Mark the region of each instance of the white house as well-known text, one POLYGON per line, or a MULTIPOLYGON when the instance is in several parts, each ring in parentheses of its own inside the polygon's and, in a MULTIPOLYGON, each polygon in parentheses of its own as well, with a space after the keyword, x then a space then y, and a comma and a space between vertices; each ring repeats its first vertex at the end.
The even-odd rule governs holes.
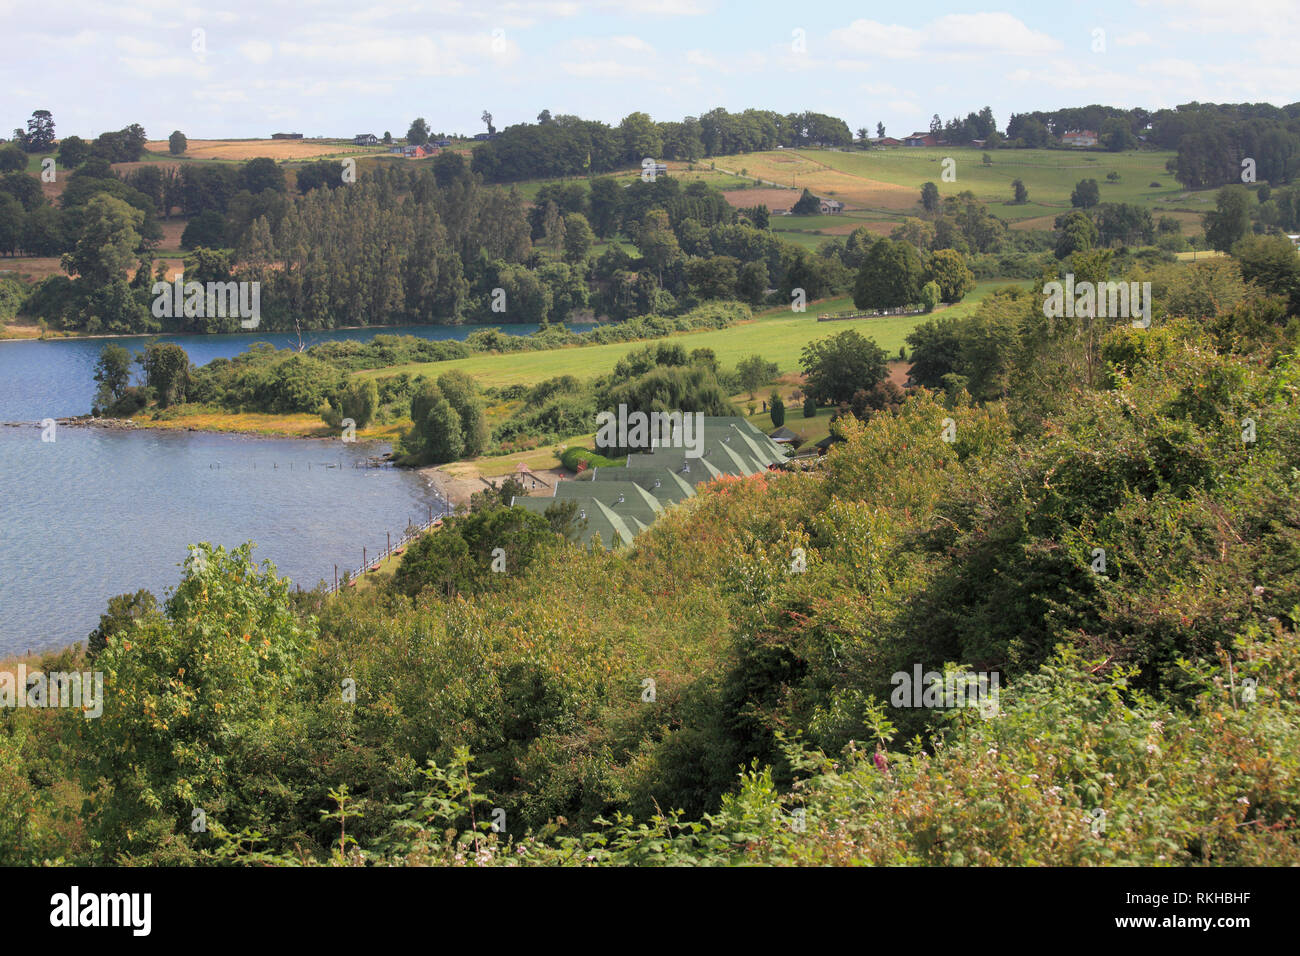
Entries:
POLYGON ((1096 146, 1098 142, 1098 137, 1096 132, 1091 130, 1074 130, 1063 133, 1062 140, 1063 145, 1073 147, 1087 147, 1096 146))

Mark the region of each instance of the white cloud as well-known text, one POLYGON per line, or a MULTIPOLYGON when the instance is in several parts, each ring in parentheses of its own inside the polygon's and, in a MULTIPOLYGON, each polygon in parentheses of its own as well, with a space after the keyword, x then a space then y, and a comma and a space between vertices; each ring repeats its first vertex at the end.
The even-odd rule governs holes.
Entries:
POLYGON ((995 56, 1038 56, 1056 53, 1062 49, 1062 43, 1053 37, 1031 29, 1014 16, 1006 13, 979 13, 975 14, 951 14, 938 18, 918 29, 866 19, 856 20, 847 27, 833 30, 830 35, 832 45, 846 52, 891 59, 911 59, 923 57, 938 61, 995 56))
POLYGON ((1144 31, 1136 31, 1120 35, 1115 38, 1114 42, 1116 46, 1129 47, 1151 45, 1153 41, 1150 35, 1144 31))
POLYGON ((241 44, 238 48, 245 58, 251 62, 259 64, 264 64, 271 60, 274 50, 272 44, 261 40, 251 40, 241 44))
POLYGON ((726 75, 744 72, 753 72, 765 68, 769 59, 760 52, 752 51, 739 54, 715 55, 703 50, 694 49, 687 51, 685 58, 687 63, 726 75))
POLYGON ((605 79, 627 79, 632 78, 657 79, 655 71, 645 66, 612 60, 587 60, 579 62, 564 62, 560 64, 562 70, 569 75, 582 78, 605 79))

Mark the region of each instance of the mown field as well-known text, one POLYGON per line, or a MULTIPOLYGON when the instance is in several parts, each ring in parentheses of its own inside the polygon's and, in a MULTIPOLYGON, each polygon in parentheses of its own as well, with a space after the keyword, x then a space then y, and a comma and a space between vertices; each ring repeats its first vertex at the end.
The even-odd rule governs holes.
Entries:
POLYGON ((387 147, 358 147, 349 140, 333 139, 309 139, 287 140, 256 139, 242 140, 235 139, 215 140, 188 139, 186 152, 180 157, 172 156, 169 151, 168 140, 147 141, 145 148, 149 153, 172 160, 180 158, 193 159, 212 159, 243 162, 255 158, 265 157, 279 161, 312 160, 333 156, 354 155, 387 152, 387 147))
MULTIPOLYGON (((854 308, 848 297, 811 303, 805 313, 795 315, 787 309, 775 309, 762 313, 753 321, 724 329, 680 334, 670 337, 688 349, 713 348, 720 364, 728 368, 749 355, 758 354, 777 364, 783 373, 797 371, 801 351, 806 344, 851 328, 874 339, 890 356, 897 354, 907 334, 927 316, 902 316, 818 323, 817 314, 854 308)), ((434 377, 450 369, 464 370, 485 387, 535 383, 566 374, 589 378, 609 372, 620 358, 631 351, 645 346, 644 341, 533 352, 482 355, 438 363, 416 363, 356 373, 365 377, 384 377, 404 372, 434 377)), ((950 316, 968 315, 991 290, 1007 282, 993 279, 979 284, 961 303, 935 313, 950 316)))
POLYGON ((1070 207, 1070 194, 1079 180, 1092 177, 1100 183, 1102 202, 1128 202, 1146 206, 1155 214, 1171 214, 1182 221, 1185 233, 1200 230, 1200 214, 1212 208, 1214 191, 1185 192, 1164 166, 1175 154, 1169 151, 1133 151, 1118 153, 1054 150, 984 150, 976 148, 897 148, 871 151, 779 150, 715 158, 716 169, 745 173, 787 190, 792 203, 805 186, 818 196, 846 202, 846 212, 836 217, 774 217, 773 228, 796 242, 798 233, 816 229, 829 236, 866 224, 876 231, 885 231, 904 217, 919 214, 919 190, 924 182, 934 182, 943 196, 970 190, 998 216, 1022 228, 1051 228, 1053 218, 1070 207), (1016 178, 1025 182, 1030 201, 1022 205, 1012 204, 1012 183, 1016 178), (942 182, 943 158, 955 159, 955 182, 942 182), (1106 175, 1113 171, 1121 176, 1117 183, 1107 182, 1106 175), (982 161, 986 151, 993 162, 986 166, 982 161))

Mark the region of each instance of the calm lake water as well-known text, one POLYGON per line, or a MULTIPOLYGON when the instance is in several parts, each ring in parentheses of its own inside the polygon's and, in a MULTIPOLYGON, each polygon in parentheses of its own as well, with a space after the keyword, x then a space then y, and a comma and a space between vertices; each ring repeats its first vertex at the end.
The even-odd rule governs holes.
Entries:
MULTIPOLYGON (((0 427, 0 655, 54 648, 87 638, 111 596, 147 587, 161 600, 177 582, 191 542, 206 541, 232 548, 248 540, 256 542, 255 558, 273 561, 278 571, 306 589, 333 577, 333 565, 353 569, 361 564, 363 546, 372 554, 385 548, 387 531, 396 538, 409 524, 440 512, 444 505, 416 473, 397 469, 352 467, 389 446, 335 441, 262 439, 188 432, 139 432, 59 427, 52 442, 42 442, 40 427, 0 427)), ((32 422, 87 413, 95 390, 93 367, 106 340, 0 341, 0 421, 32 422)), ((296 346, 296 335, 164 336, 185 348, 195 365, 237 354, 256 341, 296 346)), ((313 334, 311 341, 369 338, 388 331, 441 339, 464 339, 476 326, 423 326, 406 329, 367 329, 313 334)), ((151 337, 110 340, 138 353, 151 337)), ((535 327, 521 326, 506 329, 524 335, 535 327)))

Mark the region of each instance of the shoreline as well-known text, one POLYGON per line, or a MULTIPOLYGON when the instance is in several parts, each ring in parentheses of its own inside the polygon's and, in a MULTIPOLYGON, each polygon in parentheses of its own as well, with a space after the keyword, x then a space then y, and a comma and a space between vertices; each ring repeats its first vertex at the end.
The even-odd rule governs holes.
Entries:
MULTIPOLYGON (((155 431, 206 434, 272 440, 283 440, 287 439, 325 442, 338 440, 336 436, 308 435, 289 432, 262 432, 231 429, 214 429, 198 428, 191 425, 163 423, 146 425, 137 424, 131 419, 94 418, 90 416, 70 416, 53 419, 57 426, 69 428, 98 428, 110 431, 150 432, 155 431)), ((1 421, 0 428, 42 428, 42 422, 1 421)), ((357 438, 357 444, 393 444, 388 438, 357 438)))
MULTIPOLYGON (((247 335, 258 335, 257 330, 243 330, 236 332, 175 332, 86 333, 73 330, 50 330, 44 335, 0 335, 0 343, 11 342, 118 339, 129 338, 159 338, 183 336, 194 336, 217 339, 226 336, 247 335)), ((404 325, 369 325, 336 327, 328 329, 315 329, 302 333, 316 335, 347 331, 380 330, 392 330, 397 334, 400 330, 434 326, 450 328, 462 328, 471 326, 481 328, 506 328, 512 325, 527 325, 535 323, 471 323, 426 322, 404 325)), ((296 330, 268 330, 262 332, 268 335, 296 335, 296 330)), ((570 321, 565 325, 601 325, 599 321, 584 322, 570 321)), ((6 328, 34 329, 37 327, 8 324, 6 328)))

